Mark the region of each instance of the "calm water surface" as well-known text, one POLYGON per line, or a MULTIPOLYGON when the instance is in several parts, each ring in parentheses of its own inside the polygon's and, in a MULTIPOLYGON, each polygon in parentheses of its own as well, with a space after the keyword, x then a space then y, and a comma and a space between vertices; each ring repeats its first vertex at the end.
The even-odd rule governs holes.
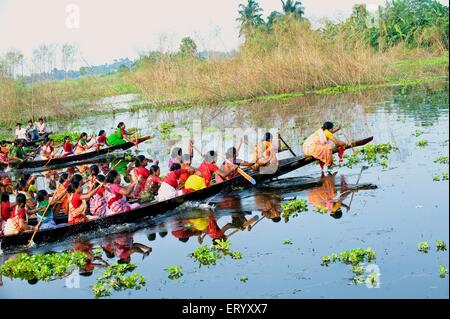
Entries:
MULTIPOLYGON (((161 166, 165 169, 168 149, 180 143, 179 137, 186 137, 182 131, 191 129, 194 122, 201 119, 203 136, 194 142, 204 151, 212 147, 220 150, 231 146, 234 136, 225 134, 223 144, 215 145, 212 136, 223 128, 260 128, 261 132, 272 127, 280 128, 284 138, 296 152, 301 152, 301 140, 325 120, 330 119, 345 125, 340 138, 360 138, 375 135, 375 143, 394 142, 400 149, 390 156, 389 167, 373 166, 363 172, 356 192, 343 202, 352 207, 339 219, 317 213, 313 209, 287 221, 283 219, 277 222, 265 217, 250 230, 238 231, 230 237, 232 250, 243 252, 243 260, 221 259, 216 266, 200 267, 187 255, 201 244, 197 235, 182 240, 178 238, 188 225, 216 221, 220 228, 230 223, 233 228, 245 219, 266 216, 279 210, 279 205, 295 197, 307 199, 324 190, 317 165, 310 165, 275 180, 250 189, 221 194, 213 198, 209 205, 193 202, 171 213, 151 219, 143 225, 125 225, 108 230, 117 234, 97 233, 37 248, 34 252, 59 251, 70 249, 88 250, 92 247, 105 247, 103 258, 109 262, 129 259, 138 265, 136 272, 145 276, 147 283, 143 290, 114 292, 111 298, 250 298, 449 298, 449 278, 439 278, 439 264, 448 268, 448 252, 435 252, 435 240, 442 240, 449 244, 449 181, 434 182, 432 176, 448 171, 448 165, 432 163, 439 156, 448 156, 449 113, 448 81, 422 86, 400 87, 379 91, 331 96, 310 96, 287 101, 265 102, 249 106, 200 108, 182 111, 145 111, 93 118, 55 129, 74 130, 110 128, 123 119, 131 127, 138 127, 142 134, 155 134, 154 140, 140 147, 141 151, 162 162, 161 166), (374 288, 351 284, 352 273, 349 266, 337 263, 325 268, 321 266, 321 256, 357 247, 374 249, 377 255, 374 265, 380 272, 380 287, 374 288), (161 122, 175 122, 177 129, 174 138, 162 141, 156 129, 161 122), (184 276, 177 280, 167 279, 167 266, 182 266, 184 276), (428 241, 431 247, 429 254, 417 252, 417 242, 428 241), (147 246, 153 249, 147 257, 130 249, 147 246), (416 147, 416 141, 427 138, 429 145, 424 148, 416 147), (418 137, 412 135, 417 129, 424 133, 418 137), (284 239, 290 239, 293 245, 283 245, 284 239), (241 276, 248 276, 245 284, 239 280, 241 276)), ((4 278, 0 291, 0 298, 39 298, 44 296, 51 298, 94 298, 90 288, 103 270, 97 269, 89 276, 81 276, 80 288, 67 288, 65 279, 31 285, 26 281, 4 278)), ((354 189, 361 167, 360 163, 352 168, 343 167, 335 171, 334 181, 338 197, 345 188, 345 183, 354 189)), ((206 236, 201 243, 212 244, 211 238, 206 236)), ((12 256, 6 252, 1 258, 5 260, 12 256)), ((279 158, 289 157, 289 153, 284 152, 279 158)))

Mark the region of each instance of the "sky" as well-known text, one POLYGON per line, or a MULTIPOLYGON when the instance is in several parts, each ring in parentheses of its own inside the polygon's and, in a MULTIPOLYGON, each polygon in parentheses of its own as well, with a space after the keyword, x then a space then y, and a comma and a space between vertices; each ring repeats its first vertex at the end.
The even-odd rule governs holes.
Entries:
MULTIPOLYGON (((205 50, 228 51, 236 49, 241 41, 238 36, 237 10, 239 3, 246 3, 246 0, 40 0, 0 0, 0 55, 12 48, 22 51, 27 58, 31 57, 32 50, 43 43, 78 43, 84 60, 91 65, 106 63, 122 57, 136 58, 140 53, 158 49, 173 50, 177 48, 182 37, 191 36, 197 44, 199 51, 205 50)), ((386 0, 302 0, 306 16, 314 23, 325 17, 336 19, 342 19, 350 15, 353 5, 361 2, 373 7, 384 4, 386 0)), ((273 10, 281 10, 281 0, 258 0, 264 11, 264 18, 273 10)), ((439 0, 448 6, 449 0, 439 0)))

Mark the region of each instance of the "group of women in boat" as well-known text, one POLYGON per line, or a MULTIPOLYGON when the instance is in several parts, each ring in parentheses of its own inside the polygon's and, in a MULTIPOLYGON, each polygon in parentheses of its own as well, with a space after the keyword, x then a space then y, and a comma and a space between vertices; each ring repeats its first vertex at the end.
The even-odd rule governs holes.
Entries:
MULTIPOLYGON (((237 176, 239 166, 249 166, 256 170, 264 166, 277 165, 277 153, 280 148, 274 145, 272 134, 266 132, 260 144, 256 146, 252 162, 241 161, 237 158, 240 146, 229 148, 222 165, 217 166, 218 156, 216 151, 212 150, 203 155, 203 160, 198 167, 192 167, 193 147, 192 141, 188 152, 184 155, 181 148, 175 148, 169 160, 169 172, 162 179, 158 162, 148 167, 154 161, 142 155, 137 156, 136 161, 128 166, 123 177, 114 167, 93 165, 83 176, 70 168, 59 175, 59 184, 52 195, 43 190, 30 189, 33 179, 20 179, 15 188, 15 203, 10 203, 8 193, 3 193, 1 199, 1 230, 5 236, 32 230, 26 221, 32 216, 41 221, 40 229, 55 227, 53 216, 59 213, 68 214, 68 224, 82 223, 93 219, 130 211, 139 207, 139 199, 143 193, 151 193, 157 201, 163 201, 208 187, 214 182, 219 183, 237 176), (127 186, 122 186, 122 179, 130 180, 127 186)), ((323 126, 308 138, 303 145, 305 155, 313 156, 320 161, 322 167, 332 165, 332 147, 328 143, 329 139, 338 146, 340 159, 347 143, 337 140, 333 134, 339 129, 333 130, 333 124, 327 121, 323 126)), ((126 131, 124 123, 120 123, 115 133, 107 138, 103 130, 96 139, 83 133, 76 145, 68 146, 69 138, 64 144, 64 155, 70 152, 86 151, 93 147, 99 147, 103 144, 116 145, 126 142, 130 133, 126 131)), ((43 147, 46 158, 54 156, 51 140, 46 140, 43 147)))

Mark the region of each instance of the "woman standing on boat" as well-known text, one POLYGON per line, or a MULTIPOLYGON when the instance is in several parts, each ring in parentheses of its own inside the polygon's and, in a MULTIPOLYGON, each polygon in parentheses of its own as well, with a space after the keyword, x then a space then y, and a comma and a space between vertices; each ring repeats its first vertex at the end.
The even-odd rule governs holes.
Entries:
POLYGON ((136 131, 132 132, 126 131, 126 127, 124 123, 125 122, 120 122, 117 127, 114 133, 109 136, 107 140, 107 142, 109 146, 113 146, 123 144, 127 142, 131 142, 129 135, 136 133, 136 131))
POLYGON ((106 177, 106 185, 104 193, 104 196, 107 202, 108 210, 107 215, 111 215, 128 211, 134 209, 138 208, 140 205, 136 203, 132 204, 128 203, 127 197, 133 192, 136 182, 132 180, 131 184, 126 187, 121 186, 121 177, 119 173, 115 170, 111 170, 106 177))
POLYGON ((333 134, 340 130, 340 127, 333 130, 334 124, 330 122, 325 122, 322 127, 316 131, 306 139, 303 145, 304 156, 311 156, 319 160, 322 172, 323 172, 325 165, 330 168, 334 165, 333 162, 333 146, 327 142, 330 140, 339 148, 339 157, 341 158, 343 153, 345 149, 346 143, 339 140, 335 138, 333 134))

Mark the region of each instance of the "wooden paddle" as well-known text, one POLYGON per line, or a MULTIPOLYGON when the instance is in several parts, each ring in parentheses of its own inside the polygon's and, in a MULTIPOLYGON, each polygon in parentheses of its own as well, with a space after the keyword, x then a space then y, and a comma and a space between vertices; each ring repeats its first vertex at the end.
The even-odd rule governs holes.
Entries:
POLYGON ((236 171, 247 180, 253 185, 256 185, 256 181, 249 175, 240 168, 238 167, 236 171))
POLYGON ((286 146, 293 156, 297 156, 290 147, 284 140, 281 136, 282 135, 278 134, 279 139, 282 141, 285 146, 286 146))

